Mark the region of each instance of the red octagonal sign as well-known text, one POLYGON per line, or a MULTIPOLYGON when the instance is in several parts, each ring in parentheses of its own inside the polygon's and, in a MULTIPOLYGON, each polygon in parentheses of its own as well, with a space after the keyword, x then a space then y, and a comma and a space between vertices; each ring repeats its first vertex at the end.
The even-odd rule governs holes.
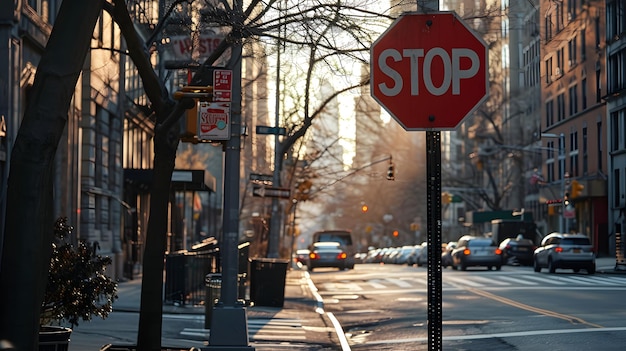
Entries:
POLYGON ((370 51, 371 57, 371 95, 381 105, 407 130, 435 130, 454 129, 486 99, 488 94, 488 48, 484 41, 471 30, 455 12, 441 12, 426 14, 409 12, 401 15, 374 43, 370 51))

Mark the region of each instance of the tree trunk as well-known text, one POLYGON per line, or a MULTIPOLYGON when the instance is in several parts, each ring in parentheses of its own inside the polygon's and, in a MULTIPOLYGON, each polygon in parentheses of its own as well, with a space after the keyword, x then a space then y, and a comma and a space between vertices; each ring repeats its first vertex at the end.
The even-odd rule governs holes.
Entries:
POLYGON ((40 61, 22 123, 19 129, 12 153, 8 183, 5 233, 0 274, 0 340, 6 340, 12 343, 16 350, 37 350, 39 315, 46 285, 53 232, 54 216, 52 212, 52 178, 55 152, 66 125, 69 106, 91 42, 92 33, 102 7, 102 1, 64 0, 46 48, 40 61))

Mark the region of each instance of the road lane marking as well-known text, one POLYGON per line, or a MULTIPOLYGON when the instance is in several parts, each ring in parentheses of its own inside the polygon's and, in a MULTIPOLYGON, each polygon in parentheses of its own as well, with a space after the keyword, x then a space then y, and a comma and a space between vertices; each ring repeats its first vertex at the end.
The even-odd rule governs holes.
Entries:
POLYGON ((581 318, 560 313, 553 311, 532 306, 528 305, 503 297, 482 290, 471 288, 466 289, 473 293, 484 297, 490 299, 515 307, 532 312, 564 320, 569 322, 573 324, 583 324, 591 327, 598 328, 604 328, 601 325, 586 321, 581 318))
MULTIPOLYGON (((533 336, 577 333, 590 333, 607 332, 626 331, 626 327, 604 327, 600 328, 568 329, 542 330, 536 330, 516 332, 469 335, 445 335, 442 337, 444 341, 452 341, 475 340, 479 339, 502 338, 524 337, 533 336)), ((386 340, 367 341, 365 344, 372 345, 395 344, 409 343, 428 342, 428 337, 419 337, 415 338, 398 339, 386 340)))

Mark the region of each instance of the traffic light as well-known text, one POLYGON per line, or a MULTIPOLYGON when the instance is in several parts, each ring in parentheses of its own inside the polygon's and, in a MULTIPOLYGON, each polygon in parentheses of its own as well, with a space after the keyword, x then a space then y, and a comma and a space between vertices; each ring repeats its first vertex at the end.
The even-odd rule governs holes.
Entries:
POLYGON ((442 204, 444 204, 446 205, 451 203, 452 201, 452 194, 445 192, 443 192, 441 196, 442 196, 442 204))
POLYGON ((584 189, 584 185, 580 184, 577 180, 572 180, 571 185, 570 199, 571 198, 573 199, 579 197, 584 189))
POLYGON ((365 213, 368 211, 368 206, 366 204, 362 204, 361 209, 362 212, 365 213))
POLYGON ((399 232, 398 230, 394 230, 392 234, 393 234, 394 237, 398 237, 399 236, 399 232))
POLYGON ((395 174, 393 162, 392 164, 390 160, 390 163, 388 167, 387 176, 387 180, 395 180, 395 174))

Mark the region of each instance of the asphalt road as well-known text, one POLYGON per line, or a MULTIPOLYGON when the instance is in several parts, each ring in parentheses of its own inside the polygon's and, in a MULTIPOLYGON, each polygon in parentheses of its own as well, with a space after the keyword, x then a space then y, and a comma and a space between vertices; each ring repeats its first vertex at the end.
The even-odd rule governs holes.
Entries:
MULTIPOLYGON (((443 305, 443 350, 505 351, 516 350, 622 350, 626 349, 626 301, 623 297, 626 292, 626 275, 604 274, 586 275, 564 270, 554 274, 533 272, 531 267, 504 266, 501 271, 489 271, 478 268, 462 272, 448 269, 443 271, 443 305)), ((363 264, 350 271, 318 270, 310 274, 324 300, 325 310, 334 314, 343 327, 353 350, 428 350, 427 327, 427 268, 391 265, 363 264)))

